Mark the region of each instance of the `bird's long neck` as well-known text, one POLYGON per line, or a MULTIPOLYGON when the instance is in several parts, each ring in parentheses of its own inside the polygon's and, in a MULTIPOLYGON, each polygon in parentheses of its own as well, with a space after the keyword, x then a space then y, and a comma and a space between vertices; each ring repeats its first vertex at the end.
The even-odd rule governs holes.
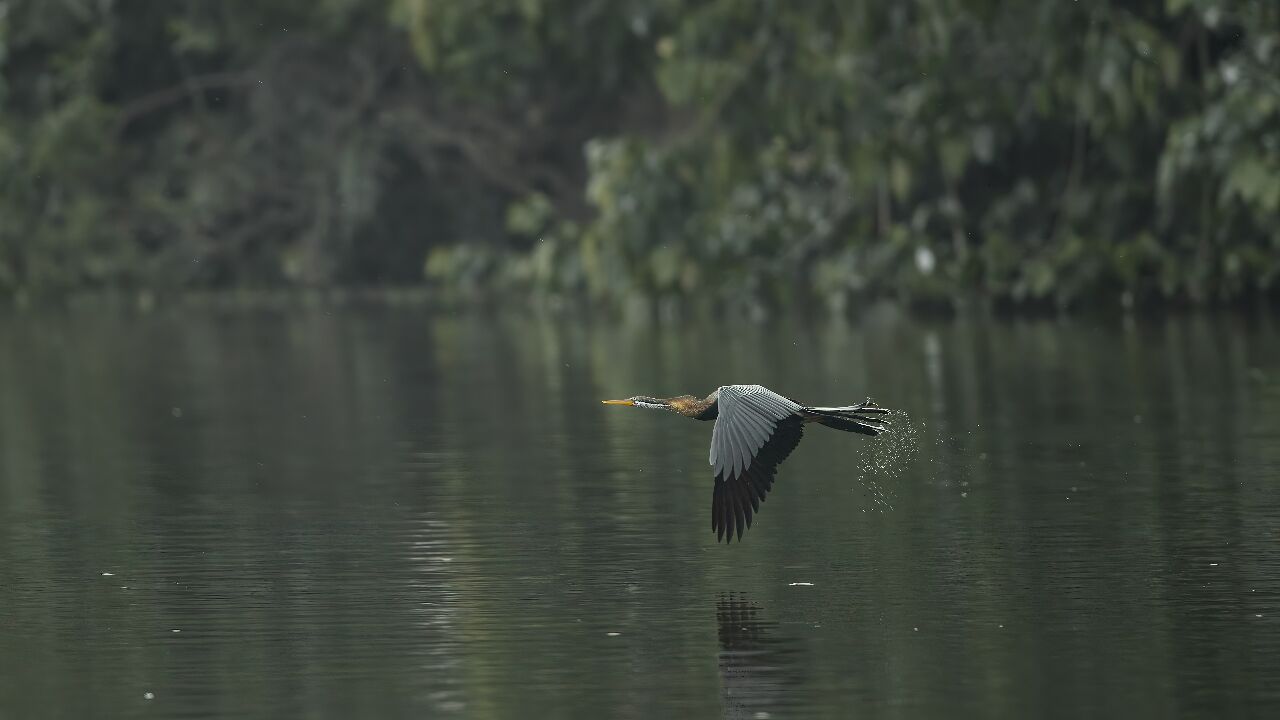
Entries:
POLYGON ((686 395, 668 399, 665 403, 672 411, 685 416, 700 420, 714 420, 718 414, 717 397, 714 393, 706 398, 701 399, 686 395))

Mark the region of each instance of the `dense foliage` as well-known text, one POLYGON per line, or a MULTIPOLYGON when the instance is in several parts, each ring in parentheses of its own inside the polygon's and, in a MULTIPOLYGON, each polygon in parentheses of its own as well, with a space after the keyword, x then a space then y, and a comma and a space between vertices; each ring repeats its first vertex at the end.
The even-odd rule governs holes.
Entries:
POLYGON ((421 283, 450 288, 525 288, 602 297, 695 296, 733 304, 778 304, 813 295, 835 305, 876 294, 935 300, 970 293, 1002 301, 1071 304, 1090 299, 1208 303, 1274 294, 1280 279, 1280 4, 1269 0, 1133 0, 1126 2, 950 0, 788 2, 784 0, 278 0, 256 3, 0 0, 0 295, 21 296, 78 289, 309 286, 421 283))

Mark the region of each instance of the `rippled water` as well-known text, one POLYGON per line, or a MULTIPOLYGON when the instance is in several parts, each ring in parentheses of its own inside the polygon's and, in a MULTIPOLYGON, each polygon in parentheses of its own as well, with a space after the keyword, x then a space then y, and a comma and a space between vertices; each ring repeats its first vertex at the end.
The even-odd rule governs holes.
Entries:
POLYGON ((413 310, 190 312, 136 316, 83 312, 0 317, 0 717, 694 717, 895 716, 1070 717, 1271 716, 1280 703, 1280 335, 1268 320, 1209 317, 1148 321, 914 322, 883 311, 856 322, 778 320, 748 327, 717 321, 652 322, 571 316, 452 316, 413 310), (599 398, 708 392, 730 382, 760 382, 806 403, 875 400, 898 409, 895 435, 878 440, 811 428, 741 544, 717 545, 709 527, 708 425, 661 413, 599 405, 599 398))

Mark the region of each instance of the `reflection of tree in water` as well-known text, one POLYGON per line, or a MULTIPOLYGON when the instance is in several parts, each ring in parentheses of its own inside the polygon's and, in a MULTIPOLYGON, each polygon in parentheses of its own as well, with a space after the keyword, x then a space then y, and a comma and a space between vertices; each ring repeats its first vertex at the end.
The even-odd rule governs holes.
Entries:
POLYGON ((799 703, 799 687, 803 680, 803 674, 799 664, 803 657, 801 644, 796 638, 777 634, 778 624, 761 618, 759 608, 740 596, 729 595, 720 597, 716 610, 720 650, 718 658, 724 714, 728 718, 769 718, 776 712, 795 708, 799 703))

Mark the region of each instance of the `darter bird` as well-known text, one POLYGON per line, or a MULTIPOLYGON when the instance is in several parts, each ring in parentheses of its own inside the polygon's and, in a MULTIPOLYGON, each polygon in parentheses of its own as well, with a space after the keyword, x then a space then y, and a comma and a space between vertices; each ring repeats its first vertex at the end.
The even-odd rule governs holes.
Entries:
POLYGON ((771 488, 778 466, 800 442, 805 423, 816 423, 839 430, 875 436, 887 430, 887 422, 882 416, 890 412, 869 400, 857 405, 834 407, 814 407, 801 405, 760 385, 727 385, 719 388, 703 400, 687 395, 664 399, 641 396, 620 400, 604 400, 605 404, 668 410, 698 420, 714 420, 709 460, 715 474, 711 520, 718 541, 727 537, 730 543, 736 533, 739 540, 771 488))

